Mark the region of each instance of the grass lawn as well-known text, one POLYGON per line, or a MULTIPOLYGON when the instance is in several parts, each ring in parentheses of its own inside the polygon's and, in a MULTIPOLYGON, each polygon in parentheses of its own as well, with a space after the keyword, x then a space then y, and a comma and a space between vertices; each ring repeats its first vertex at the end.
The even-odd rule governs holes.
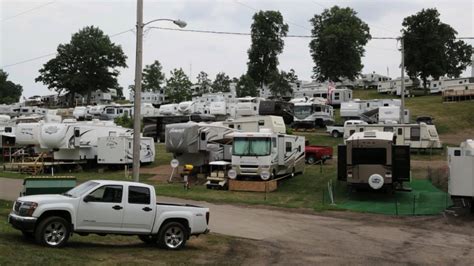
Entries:
POLYGON ((143 243, 135 236, 107 236, 103 237, 94 235, 84 236, 72 235, 66 247, 59 249, 48 248, 37 245, 34 241, 23 238, 21 232, 12 228, 7 222, 7 216, 12 207, 11 202, 0 201, 0 265, 22 265, 26 264, 47 265, 86 265, 147 264, 214 264, 218 265, 227 264, 241 264, 251 250, 253 244, 247 244, 241 239, 212 234, 191 238, 184 249, 179 251, 169 251, 160 249, 155 246, 150 246, 143 243))

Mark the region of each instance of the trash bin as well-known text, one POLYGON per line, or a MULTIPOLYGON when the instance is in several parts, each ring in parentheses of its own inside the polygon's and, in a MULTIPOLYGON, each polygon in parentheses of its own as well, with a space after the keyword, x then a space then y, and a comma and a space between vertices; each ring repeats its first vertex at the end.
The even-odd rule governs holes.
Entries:
POLYGON ((23 190, 20 195, 22 196, 42 194, 60 194, 65 192, 76 186, 76 178, 69 176, 61 176, 55 177, 51 176, 45 177, 40 177, 37 176, 33 177, 28 177, 24 179, 23 186, 23 190))

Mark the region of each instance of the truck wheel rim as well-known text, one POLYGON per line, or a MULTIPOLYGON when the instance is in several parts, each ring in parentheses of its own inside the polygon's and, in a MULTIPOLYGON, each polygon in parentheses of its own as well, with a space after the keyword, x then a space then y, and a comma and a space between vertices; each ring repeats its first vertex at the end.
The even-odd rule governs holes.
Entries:
POLYGON ((181 245, 184 239, 184 234, 181 228, 177 227, 178 226, 174 226, 167 229, 167 231, 165 233, 165 241, 166 245, 170 248, 176 248, 181 245))
POLYGON ((47 244, 53 246, 59 245, 65 238, 66 236, 66 230, 65 226, 61 223, 57 222, 53 222, 53 223, 48 224, 44 232, 44 239, 47 244))

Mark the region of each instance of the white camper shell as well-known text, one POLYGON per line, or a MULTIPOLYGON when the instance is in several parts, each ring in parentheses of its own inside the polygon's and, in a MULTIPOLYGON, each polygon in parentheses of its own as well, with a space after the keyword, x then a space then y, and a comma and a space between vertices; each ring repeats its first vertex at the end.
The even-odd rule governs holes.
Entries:
POLYGON ((449 169, 448 190, 449 193, 454 200, 459 199, 465 202, 463 205, 470 205, 473 212, 474 212, 474 140, 469 139, 459 145, 461 147, 448 147, 448 155, 447 157, 449 169))
MULTIPOLYGON (((97 164, 133 164, 133 136, 107 136, 105 137, 99 137, 97 141, 97 164)), ((140 137, 140 164, 146 164, 154 162, 155 156, 155 147, 153 138, 149 137, 140 137)))
POLYGON ((229 172, 229 177, 234 179, 237 178, 258 178, 265 181, 276 177, 290 174, 293 175, 304 172, 305 162, 305 155, 304 151, 305 145, 305 138, 301 136, 280 134, 271 132, 263 129, 262 132, 237 132, 233 133, 232 159, 233 173, 229 172))

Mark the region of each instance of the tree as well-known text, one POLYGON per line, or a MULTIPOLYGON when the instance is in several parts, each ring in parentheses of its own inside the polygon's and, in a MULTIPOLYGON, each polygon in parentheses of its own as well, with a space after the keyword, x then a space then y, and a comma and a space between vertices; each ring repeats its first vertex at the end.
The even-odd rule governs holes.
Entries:
POLYGON ((289 82, 293 83, 297 83, 299 79, 294 69, 290 69, 290 70, 287 74, 287 78, 289 82))
POLYGON ((216 76, 214 81, 212 85, 212 91, 215 92, 230 92, 230 87, 231 79, 223 72, 219 72, 216 76))
POLYGON ((456 41, 456 36, 457 32, 449 25, 441 22, 439 17, 440 15, 436 9, 424 9, 414 15, 405 18, 403 22, 403 36, 405 52, 405 68, 410 78, 420 77, 423 82, 425 89, 427 85, 427 80, 429 76, 437 80, 440 76, 458 77, 466 68, 470 63, 470 58, 472 54, 472 46, 467 44, 461 40, 456 41))
POLYGON ((8 74, 0 68, 0 104, 10 104, 15 103, 19 101, 22 94, 22 86, 18 84, 13 83, 13 82, 8 80, 8 74))
POLYGON ((161 90, 162 88, 162 84, 164 83, 165 79, 165 75, 162 71, 162 67, 159 61, 155 60, 151 65, 146 65, 145 69, 143 70, 143 74, 142 91, 156 92, 161 90))
POLYGON ((243 74, 239 79, 236 85, 236 91, 237 97, 241 97, 250 96, 254 97, 258 96, 258 92, 257 87, 255 83, 251 77, 247 74, 243 74))
POLYGON ((166 99, 170 102, 178 103, 184 101, 191 99, 191 93, 190 91, 192 84, 188 77, 181 68, 172 70, 171 75, 167 81, 167 85, 165 91, 166 99))
POLYGON ((330 80, 335 81, 340 81, 340 78, 347 78, 352 80, 359 75, 363 67, 361 59, 365 52, 364 47, 371 38, 368 25, 357 17, 357 12, 350 8, 342 8, 335 6, 330 9, 325 9, 321 15, 316 15, 309 21, 313 24, 312 35, 312 39, 309 45, 312 58, 315 64, 313 68, 314 78, 320 81, 330 80))
POLYGON ((292 94, 293 91, 291 86, 290 81, 291 76, 287 72, 283 71, 274 74, 272 83, 270 83, 269 88, 272 94, 275 98, 279 98, 283 96, 287 96, 292 94))
POLYGON ((208 75, 206 72, 202 71, 198 74, 197 79, 198 83, 197 81, 198 86, 196 94, 199 95, 201 95, 205 93, 209 93, 211 89, 212 84, 210 78, 209 80, 208 75))
POLYGON ((70 43, 66 44, 60 44, 57 49, 57 53, 56 57, 50 60, 39 70, 40 74, 34 81, 44 83, 49 89, 53 89, 60 93, 63 91, 70 94, 72 100, 75 94, 87 95, 87 102, 90 103, 91 93, 97 90, 106 92, 110 88, 115 88, 117 85, 118 67, 127 67, 126 62, 126 57, 123 52, 121 46, 111 42, 108 36, 103 33, 99 28, 91 26, 82 29, 72 36, 70 43))
POLYGON ((253 23, 251 26, 251 40, 252 44, 248 52, 249 61, 247 62, 248 68, 247 74, 251 77, 256 84, 261 87, 266 84, 269 84, 274 73, 278 72, 277 68, 279 63, 277 56, 283 51, 284 45, 283 37, 287 36, 288 29, 288 25, 283 22, 283 18, 280 12, 276 11, 260 11, 253 16, 253 23))

